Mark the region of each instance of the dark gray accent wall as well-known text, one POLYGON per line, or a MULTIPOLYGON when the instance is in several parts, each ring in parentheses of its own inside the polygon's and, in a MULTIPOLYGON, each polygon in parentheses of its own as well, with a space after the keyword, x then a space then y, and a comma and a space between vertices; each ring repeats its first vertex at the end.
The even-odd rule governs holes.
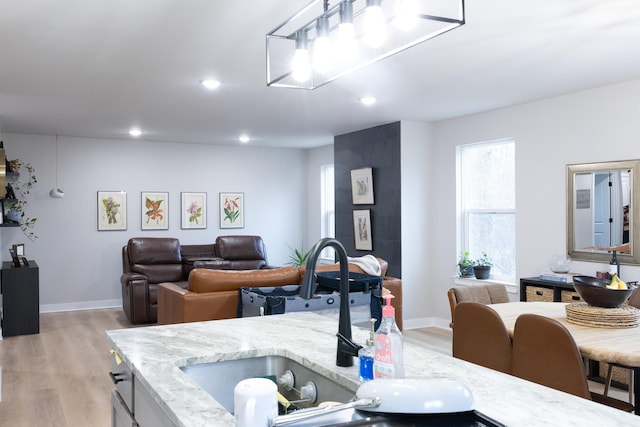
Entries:
POLYGON ((349 256, 361 256, 370 253, 389 262, 388 275, 401 278, 401 204, 400 121, 334 137, 335 204, 336 214, 336 237, 344 246, 349 256), (372 167, 374 198, 374 205, 353 205, 351 189, 351 170, 372 167), (355 250, 355 244, 353 222, 353 210, 370 209, 371 217, 372 251, 355 250))

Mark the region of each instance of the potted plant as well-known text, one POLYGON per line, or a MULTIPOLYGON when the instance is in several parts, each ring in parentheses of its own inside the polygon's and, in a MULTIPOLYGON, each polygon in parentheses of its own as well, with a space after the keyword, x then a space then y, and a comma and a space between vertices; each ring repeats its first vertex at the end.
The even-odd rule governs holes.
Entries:
POLYGON ((458 262, 458 272, 459 277, 474 277, 473 267, 474 263, 470 256, 469 251, 461 251, 460 254, 460 258, 458 262))
POLYGON ((289 262, 286 264, 297 268, 305 265, 310 252, 310 250, 305 252, 303 245, 301 250, 296 249, 289 246, 291 253, 289 257, 289 262))
POLYGON ((33 217, 26 216, 26 207, 28 203, 27 197, 37 182, 33 166, 18 159, 9 162, 10 164, 10 171, 16 172, 21 175, 12 183, 7 183, 7 189, 12 193, 4 200, 6 216, 8 220, 18 223, 22 232, 32 241, 38 237, 33 230, 38 218, 33 217), (23 180, 19 177, 26 178, 23 180))
POLYGON ((489 278, 492 265, 493 264, 491 260, 488 256, 486 252, 482 252, 482 257, 474 261, 473 267, 473 271, 476 278, 481 280, 489 278))

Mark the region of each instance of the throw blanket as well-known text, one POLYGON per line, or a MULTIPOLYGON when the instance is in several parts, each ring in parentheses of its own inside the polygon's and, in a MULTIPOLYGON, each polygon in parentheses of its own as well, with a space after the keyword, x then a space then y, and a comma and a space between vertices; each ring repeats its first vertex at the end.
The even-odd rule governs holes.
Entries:
POLYGON ((375 256, 371 255, 366 255, 361 257, 348 257, 348 262, 354 264, 358 266, 366 273, 371 275, 380 276, 381 274, 381 266, 379 262, 375 256))

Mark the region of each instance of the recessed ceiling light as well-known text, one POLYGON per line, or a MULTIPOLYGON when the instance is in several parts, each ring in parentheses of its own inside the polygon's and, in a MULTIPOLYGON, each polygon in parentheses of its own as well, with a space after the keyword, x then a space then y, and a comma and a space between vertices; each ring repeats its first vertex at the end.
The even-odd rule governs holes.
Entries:
POLYGON ((221 83, 220 81, 212 79, 206 79, 201 81, 201 83, 206 89, 210 90, 214 90, 220 87, 221 83))
POLYGON ((368 106, 375 104, 377 100, 375 99, 377 98, 373 97, 367 96, 368 97, 364 97, 360 98, 360 101, 363 105, 368 106))
POLYGON ((242 135, 237 139, 242 143, 246 143, 250 141, 250 137, 247 135, 242 135))
POLYGON ((132 128, 131 130, 130 128, 129 134, 134 137, 137 137, 141 135, 142 133, 142 131, 140 129, 136 128, 132 128))

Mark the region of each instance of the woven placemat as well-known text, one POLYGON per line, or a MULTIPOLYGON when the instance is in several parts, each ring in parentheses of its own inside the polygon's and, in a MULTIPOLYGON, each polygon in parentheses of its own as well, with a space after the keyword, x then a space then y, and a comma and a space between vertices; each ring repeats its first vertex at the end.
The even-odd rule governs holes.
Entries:
POLYGON ((605 308, 592 306, 584 302, 580 302, 566 305, 565 309, 568 321, 575 324, 605 328, 631 328, 640 326, 640 310, 632 306, 624 305, 614 308, 605 308))

